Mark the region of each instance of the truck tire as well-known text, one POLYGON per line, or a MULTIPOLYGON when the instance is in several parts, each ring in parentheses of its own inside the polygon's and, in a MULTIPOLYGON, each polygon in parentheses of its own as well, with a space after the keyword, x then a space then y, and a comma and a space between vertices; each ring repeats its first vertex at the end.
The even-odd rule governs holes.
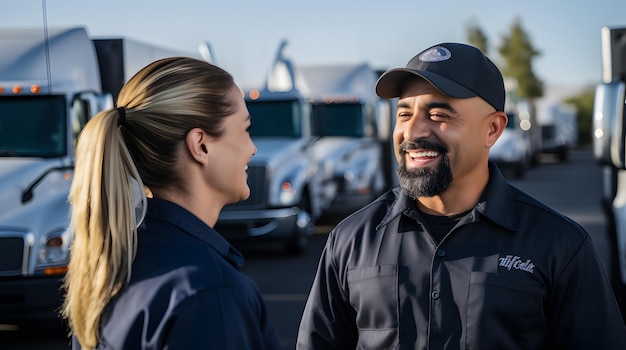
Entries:
POLYGON ((311 236, 314 234, 315 227, 315 223, 310 213, 310 207, 311 209, 310 200, 308 195, 306 192, 298 206, 301 210, 296 221, 296 224, 293 235, 288 239, 285 245, 285 252, 289 255, 298 255, 304 253, 309 245, 311 236))
POLYGON ((558 158, 559 162, 564 162, 568 160, 569 153, 567 147, 563 147, 558 150, 558 158))

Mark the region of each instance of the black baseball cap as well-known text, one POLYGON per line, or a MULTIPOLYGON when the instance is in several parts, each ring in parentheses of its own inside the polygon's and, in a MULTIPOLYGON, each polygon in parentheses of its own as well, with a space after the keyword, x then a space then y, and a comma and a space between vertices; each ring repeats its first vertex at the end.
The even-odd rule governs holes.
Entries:
POLYGON ((491 105, 498 111, 504 111, 505 97, 505 89, 502 75, 493 62, 474 46, 460 43, 442 43, 433 46, 419 53, 408 62, 406 67, 391 69, 382 74, 376 84, 376 92, 380 97, 387 98, 399 97, 404 83, 409 78, 417 76, 426 80, 446 95, 456 98, 480 97, 491 105))

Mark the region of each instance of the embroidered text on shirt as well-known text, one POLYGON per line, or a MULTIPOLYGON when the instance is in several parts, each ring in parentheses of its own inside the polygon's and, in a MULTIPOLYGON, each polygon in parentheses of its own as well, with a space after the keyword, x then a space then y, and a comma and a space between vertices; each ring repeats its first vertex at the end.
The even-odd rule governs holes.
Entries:
POLYGON ((499 266, 507 268, 508 270, 515 269, 528 272, 530 273, 534 273, 534 269, 535 265, 528 258, 525 262, 518 256, 506 255, 508 256, 499 258, 499 266))

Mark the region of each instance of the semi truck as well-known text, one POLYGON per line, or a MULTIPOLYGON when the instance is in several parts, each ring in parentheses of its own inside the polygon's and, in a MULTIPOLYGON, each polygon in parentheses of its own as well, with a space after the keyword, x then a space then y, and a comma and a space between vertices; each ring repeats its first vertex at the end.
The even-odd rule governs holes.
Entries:
POLYGON ((124 82, 141 67, 158 58, 184 53, 165 49, 125 38, 91 38, 85 27, 43 29, 39 28, 0 29, 0 324, 27 325, 35 321, 59 321, 58 312, 62 299, 61 285, 67 266, 72 235, 67 231, 69 220, 69 205, 67 197, 72 179, 77 137, 87 121, 98 112, 113 107, 115 97, 124 82))
POLYGON ((393 157, 390 138, 392 115, 390 101, 380 99, 373 93, 378 72, 365 63, 298 67, 286 53, 288 42, 282 40, 262 88, 245 90, 245 99, 252 121, 250 132, 258 151, 251 161, 248 172, 251 197, 245 201, 226 206, 222 211, 215 228, 230 241, 238 247, 259 246, 269 243, 291 254, 305 252, 317 222, 335 220, 357 209, 389 187, 393 180, 393 157))
POLYGON ((607 221, 607 232, 611 256, 608 268, 615 294, 621 309, 622 315, 626 320, 626 116, 625 112, 626 90, 626 27, 605 27, 601 29, 602 49, 602 80, 596 87, 594 100, 593 131, 593 141, 594 156, 602 170, 603 176, 603 188, 602 205, 607 221))
POLYGON ((537 104, 537 120, 541 129, 541 152, 544 154, 555 154, 560 162, 567 160, 570 150, 576 147, 578 136, 578 126, 576 110, 573 106, 559 101, 544 100, 537 104))
POLYGON ((313 134, 311 124, 311 106, 296 88, 294 67, 286 52, 286 40, 279 46, 263 88, 245 91, 245 100, 252 120, 250 134, 258 150, 248 166, 248 183, 252 193, 247 200, 224 207, 214 228, 238 248, 246 248, 250 243, 256 246, 277 245, 281 251, 290 254, 297 254, 305 251, 315 228, 315 222, 330 204, 336 193, 336 187, 332 179, 332 174, 316 159, 315 148, 320 138, 313 134))
POLYGON ((520 125, 521 122, 518 111, 514 109, 510 109, 505 112, 509 118, 506 126, 501 135, 496 142, 490 149, 489 154, 489 159, 498 165, 506 175, 518 179, 522 178, 525 174, 527 169, 531 167, 533 157, 527 132, 522 129, 520 125))
POLYGON ((311 105, 313 134, 319 137, 314 149, 318 160, 330 171, 337 188, 337 192, 330 206, 324 214, 327 219, 340 219, 355 211, 371 201, 391 187, 392 168, 388 161, 394 160, 390 140, 392 117, 391 100, 378 98, 374 89, 378 74, 367 62, 349 64, 329 64, 300 66, 297 73, 299 90, 311 105))
POLYGON ((542 142, 541 127, 538 121, 538 117, 536 111, 535 101, 525 97, 520 96, 518 89, 518 84, 516 79, 505 76, 504 80, 506 92, 506 97, 505 112, 512 114, 517 120, 519 128, 523 131, 523 137, 531 156, 531 166, 538 164, 542 151, 542 142))

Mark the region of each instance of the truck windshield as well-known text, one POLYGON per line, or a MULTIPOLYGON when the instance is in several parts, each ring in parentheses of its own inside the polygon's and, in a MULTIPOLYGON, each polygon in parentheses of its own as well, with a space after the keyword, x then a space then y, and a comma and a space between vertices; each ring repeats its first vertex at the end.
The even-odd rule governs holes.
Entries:
POLYGON ((322 137, 325 136, 337 136, 360 137, 364 137, 364 127, 362 106, 357 103, 321 104, 316 104, 312 107, 314 131, 315 135, 322 137))
POLYGON ((65 100, 63 96, 28 96, 16 97, 0 97, 0 157, 57 157, 66 154, 66 141, 65 100))
POLYGON ((284 100, 282 101, 248 101, 247 105, 251 118, 250 136, 256 136, 293 137, 301 137, 301 115, 298 100, 284 100))

